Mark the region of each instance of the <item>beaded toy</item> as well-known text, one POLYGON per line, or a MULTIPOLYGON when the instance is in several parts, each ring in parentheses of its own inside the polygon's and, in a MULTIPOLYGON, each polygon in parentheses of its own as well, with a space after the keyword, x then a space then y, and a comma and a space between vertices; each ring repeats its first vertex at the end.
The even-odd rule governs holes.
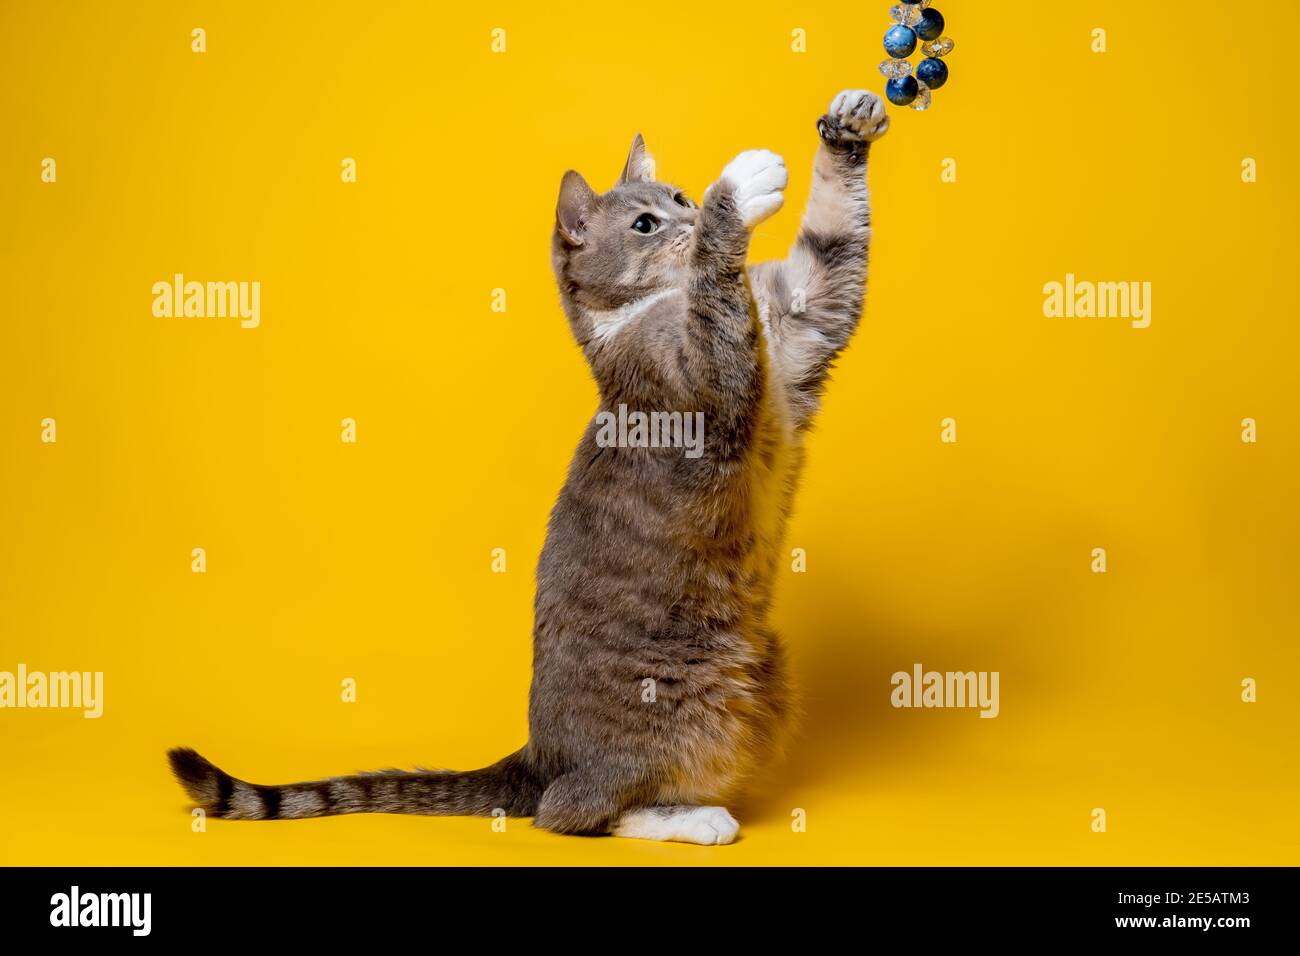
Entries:
POLYGON ((942 87, 948 80, 949 70, 942 58, 953 50, 953 39, 942 35, 945 24, 943 14, 930 6, 931 0, 903 0, 891 7, 890 14, 895 23, 884 35, 884 48, 890 58, 880 64, 880 71, 887 79, 885 94, 890 103, 900 106, 911 105, 914 110, 925 110, 930 106, 931 91, 942 87), (917 65, 914 72, 909 58, 919 41, 923 41, 921 48, 925 56, 917 65))

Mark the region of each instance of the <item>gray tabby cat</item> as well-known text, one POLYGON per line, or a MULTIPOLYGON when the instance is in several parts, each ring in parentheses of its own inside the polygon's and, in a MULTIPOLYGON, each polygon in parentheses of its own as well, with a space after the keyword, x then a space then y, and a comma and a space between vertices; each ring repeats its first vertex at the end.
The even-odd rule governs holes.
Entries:
POLYGON ((795 246, 786 260, 745 268, 750 231, 781 208, 787 176, 782 159, 767 151, 744 151, 728 165, 698 207, 679 190, 654 181, 653 163, 638 135, 615 188, 599 195, 573 170, 561 182, 552 260, 568 321, 600 387, 601 409, 704 415, 703 455, 691 458, 675 447, 601 441, 596 420, 587 427, 554 510, 538 569, 529 740, 521 750, 484 769, 469 771, 384 771, 281 786, 260 786, 234 779, 190 749, 170 751, 172 769, 191 797, 215 816, 240 819, 296 818, 359 812, 535 816, 535 825, 556 832, 720 844, 736 839, 739 824, 721 804, 776 755, 793 706, 780 644, 766 623, 784 527, 802 461, 802 446, 832 362, 854 333, 863 307, 870 219, 865 170, 869 144, 886 132, 890 121, 877 95, 857 90, 839 93, 822 119, 810 199, 795 246))

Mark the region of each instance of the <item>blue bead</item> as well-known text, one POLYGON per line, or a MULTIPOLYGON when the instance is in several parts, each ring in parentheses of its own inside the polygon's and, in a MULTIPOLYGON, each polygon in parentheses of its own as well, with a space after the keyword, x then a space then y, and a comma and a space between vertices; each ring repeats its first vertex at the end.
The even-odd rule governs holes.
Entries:
POLYGON ((917 44, 917 36, 911 28, 899 24, 890 28, 884 36, 884 47, 889 56, 893 58, 905 58, 911 55, 917 44))
POLYGON ((925 83, 931 89, 939 89, 947 82, 949 74, 948 68, 942 60, 935 58, 929 58, 921 60, 915 70, 915 75, 918 80, 925 83))
POLYGON ((916 78, 911 75, 888 80, 885 89, 887 99, 896 106, 905 106, 911 103, 917 96, 919 88, 916 78))
POLYGON ((941 36, 945 25, 944 18, 940 12, 932 8, 922 10, 921 18, 914 27, 915 32, 922 40, 929 41, 937 39, 941 36))

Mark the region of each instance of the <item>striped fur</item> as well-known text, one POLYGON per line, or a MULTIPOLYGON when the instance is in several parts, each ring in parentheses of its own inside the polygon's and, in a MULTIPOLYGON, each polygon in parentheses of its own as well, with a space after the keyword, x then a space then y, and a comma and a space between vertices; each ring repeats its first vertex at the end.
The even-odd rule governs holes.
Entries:
POLYGON ((528 816, 534 812, 542 790, 519 753, 510 756, 487 768, 466 772, 424 770, 412 771, 386 770, 284 785, 255 785, 230 776, 190 748, 176 748, 167 753, 174 774, 192 800, 214 817, 245 820, 293 819, 366 812, 441 815, 489 815, 499 809, 512 816, 528 816))

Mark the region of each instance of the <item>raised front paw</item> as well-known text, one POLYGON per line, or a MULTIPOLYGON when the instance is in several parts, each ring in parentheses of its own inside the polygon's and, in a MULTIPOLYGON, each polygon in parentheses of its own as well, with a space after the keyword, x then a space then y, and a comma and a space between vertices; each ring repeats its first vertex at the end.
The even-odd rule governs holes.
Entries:
POLYGON ((783 203, 788 176, 784 161, 779 155, 767 150, 750 150, 741 153, 727 165, 720 180, 731 187, 733 198, 745 226, 751 229, 778 211, 783 203))
POLYGON ((889 117, 885 110, 884 100, 875 93, 865 90, 845 90, 835 96, 830 105, 829 112, 818 121, 819 135, 831 146, 850 146, 855 144, 872 142, 884 135, 889 127, 889 117))

